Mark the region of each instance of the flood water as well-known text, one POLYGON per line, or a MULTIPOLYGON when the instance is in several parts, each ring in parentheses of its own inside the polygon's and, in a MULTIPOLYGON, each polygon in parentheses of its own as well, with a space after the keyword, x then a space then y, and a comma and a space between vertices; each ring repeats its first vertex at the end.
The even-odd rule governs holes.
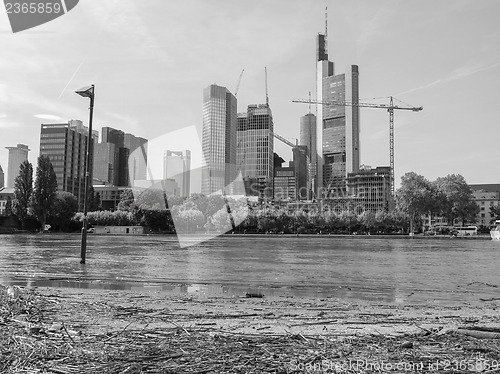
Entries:
POLYGON ((457 304, 466 303, 482 303, 481 299, 500 297, 500 243, 488 240, 440 239, 382 239, 366 237, 266 237, 224 236, 183 249, 179 248, 175 236, 110 236, 88 235, 87 264, 79 264, 80 248, 80 236, 61 234, 17 235, 0 235, 0 284, 159 291, 166 292, 243 295, 247 292, 259 292, 265 295, 282 295, 332 297, 351 299, 378 300, 385 302, 457 304))

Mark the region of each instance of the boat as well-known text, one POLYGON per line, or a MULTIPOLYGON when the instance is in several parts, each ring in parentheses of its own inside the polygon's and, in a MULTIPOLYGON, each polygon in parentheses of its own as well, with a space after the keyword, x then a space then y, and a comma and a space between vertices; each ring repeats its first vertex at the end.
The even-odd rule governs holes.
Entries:
POLYGON ((492 239, 495 240, 500 240, 500 220, 496 220, 495 223, 495 227, 491 229, 490 234, 492 239))

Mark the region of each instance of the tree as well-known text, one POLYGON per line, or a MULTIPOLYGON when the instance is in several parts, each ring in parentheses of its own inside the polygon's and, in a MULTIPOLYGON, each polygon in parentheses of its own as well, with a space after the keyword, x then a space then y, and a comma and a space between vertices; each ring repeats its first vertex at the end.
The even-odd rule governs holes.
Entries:
POLYGON ((117 210, 130 211, 131 211, 135 201, 134 194, 132 190, 130 189, 126 189, 128 190, 123 191, 120 196, 120 201, 117 206, 117 210))
POLYGON ((13 205, 12 200, 10 196, 8 196, 7 199, 5 207, 5 213, 8 217, 9 216, 13 215, 13 205))
POLYGON ((47 218, 48 222, 56 226, 63 231, 67 230, 70 225, 72 218, 78 210, 78 201, 76 197, 72 193, 63 191, 57 191, 55 197, 54 202, 50 210, 47 218))
POLYGON ((458 174, 451 174, 444 177, 437 178, 434 184, 443 197, 441 207, 442 213, 448 220, 451 225, 454 221, 457 218, 461 219, 463 224, 464 224, 470 221, 475 222, 477 213, 479 212, 479 206, 475 203, 472 192, 464 177, 458 174))
POLYGON ((195 208, 191 209, 179 209, 174 208, 171 212, 172 212, 172 218, 174 222, 177 234, 186 233, 196 232, 199 227, 203 227, 205 223, 205 218, 202 212, 195 208))
POLYGON ((100 194, 95 192, 94 188, 90 185, 89 190, 88 207, 88 211, 99 211, 101 208, 101 201, 100 194))
POLYGON ((26 219, 28 215, 28 210, 31 196, 33 189, 33 170, 32 165, 28 161, 24 161, 20 166, 19 173, 15 180, 14 189, 14 196, 13 209, 14 213, 21 222, 21 228, 24 230, 26 226, 26 219))
POLYGON ((360 222, 366 229, 366 231, 371 232, 371 231, 376 225, 377 224, 376 217, 375 213, 372 212, 367 210, 358 216, 358 218, 360 222))
POLYGON ((410 230, 413 231, 413 224, 416 223, 417 219, 426 213, 439 211, 437 192, 431 183, 424 177, 413 172, 409 172, 402 176, 401 187, 396 192, 396 208, 409 216, 410 222, 410 230))
POLYGON ((47 216, 52 207, 56 198, 57 184, 57 178, 50 160, 48 156, 41 154, 38 158, 35 183, 33 193, 31 197, 30 206, 35 215, 40 223, 42 232, 45 228, 47 216))

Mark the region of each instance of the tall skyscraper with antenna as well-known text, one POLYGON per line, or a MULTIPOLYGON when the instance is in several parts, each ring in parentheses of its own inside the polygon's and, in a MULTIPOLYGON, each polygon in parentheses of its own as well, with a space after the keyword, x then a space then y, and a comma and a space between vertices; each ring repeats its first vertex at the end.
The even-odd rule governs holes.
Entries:
MULTIPOLYGON (((355 105, 349 106, 322 105, 317 107, 317 157, 316 176, 317 186, 316 191, 320 197, 324 196, 325 192, 335 188, 345 189, 347 173, 358 171, 360 159, 359 128, 359 107, 355 105)), ((327 45, 328 36, 327 8, 325 14, 325 34, 317 34, 316 71, 316 86, 317 100, 321 102, 336 101, 350 101, 354 103, 359 103, 359 71, 357 65, 350 65, 343 74, 335 74, 335 67, 333 62, 329 60, 327 45)))

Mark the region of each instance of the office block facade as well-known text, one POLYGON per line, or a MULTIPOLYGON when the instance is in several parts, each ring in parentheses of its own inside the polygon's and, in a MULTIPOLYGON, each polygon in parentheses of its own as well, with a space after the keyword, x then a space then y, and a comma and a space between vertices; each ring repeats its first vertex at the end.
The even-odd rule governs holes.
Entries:
POLYGON ((476 224, 479 226, 484 226, 489 227, 493 226, 496 219, 496 217, 491 214, 491 207, 500 205, 500 184, 473 184, 469 186, 472 191, 474 200, 479 207, 479 211, 476 218, 476 224))
MULTIPOLYGON (((88 129, 80 120, 71 120, 66 124, 41 124, 40 149, 40 154, 44 154, 48 156, 53 166, 57 180, 58 190, 72 193, 77 199, 80 211, 83 209, 85 180, 86 150, 87 144, 91 139, 94 144, 97 140, 99 134, 95 130, 90 138, 88 129)), ((89 168, 90 176, 90 180, 92 180, 92 168, 89 168)), ((92 153, 91 151, 91 163, 93 162, 92 153)))
POLYGON ((202 141, 203 167, 202 165, 202 181, 201 192, 206 195, 215 194, 233 194, 234 192, 231 184, 236 177, 236 147, 237 101, 235 96, 228 90, 224 87, 213 84, 204 89, 203 94, 203 118, 202 141))
POLYGON ((118 153, 115 144, 111 143, 104 143, 102 142, 94 145, 94 154, 93 177, 94 181, 93 184, 98 184, 102 183, 110 185, 118 185, 118 153))
POLYGON ((310 190, 308 187, 308 181, 310 178, 310 163, 307 146, 297 146, 293 148, 293 161, 289 162, 289 166, 285 167, 280 166, 274 168, 274 178, 273 185, 274 199, 278 200, 282 200, 286 199, 291 200, 306 200, 310 198, 310 190))
POLYGON ((274 174, 274 188, 273 188, 275 200, 295 200, 297 192, 295 168, 292 161, 290 162, 288 167, 276 167, 274 174))
POLYGON ((99 195, 102 209, 105 210, 113 211, 117 209, 117 207, 121 200, 121 194, 128 190, 132 190, 132 187, 122 187, 106 185, 93 185, 94 193, 99 195))
POLYGON ((28 160, 28 153, 30 150, 27 145, 19 144, 15 147, 6 147, 9 151, 8 162, 7 179, 6 188, 14 188, 15 180, 19 174, 20 166, 23 162, 28 160))
POLYGON ((254 180, 254 189, 261 198, 272 198, 274 163, 274 138, 273 134, 274 128, 272 112, 268 104, 260 104, 258 105, 249 105, 246 113, 239 113, 237 121, 237 167, 244 179, 254 180))
POLYGON ((164 166, 163 179, 174 179, 177 183, 179 190, 179 195, 182 197, 190 197, 190 179, 191 157, 191 150, 177 151, 166 150, 164 154, 164 160, 163 164, 164 166))
POLYGON ((102 181, 117 186, 131 186, 133 180, 142 180, 146 179, 147 162, 147 140, 143 138, 109 127, 102 127, 101 142, 95 146, 94 159, 94 178, 98 181, 102 181), (138 153, 133 151, 139 150, 138 153))

